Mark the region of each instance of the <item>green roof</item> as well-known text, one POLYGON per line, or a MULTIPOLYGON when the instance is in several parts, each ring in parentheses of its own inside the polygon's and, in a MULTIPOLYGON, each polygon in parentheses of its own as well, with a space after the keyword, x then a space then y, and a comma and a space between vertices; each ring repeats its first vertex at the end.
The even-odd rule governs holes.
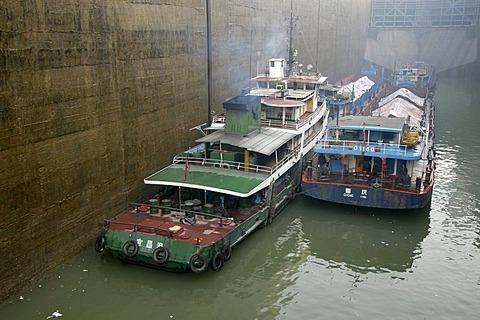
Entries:
POLYGON ((165 168, 144 179, 145 184, 187 187, 224 193, 234 195, 241 197, 247 197, 258 191, 269 184, 261 186, 262 182, 266 182, 270 176, 263 174, 248 172, 241 170, 222 168, 207 166, 190 164, 187 176, 185 179, 185 168, 184 164, 173 164, 165 168))

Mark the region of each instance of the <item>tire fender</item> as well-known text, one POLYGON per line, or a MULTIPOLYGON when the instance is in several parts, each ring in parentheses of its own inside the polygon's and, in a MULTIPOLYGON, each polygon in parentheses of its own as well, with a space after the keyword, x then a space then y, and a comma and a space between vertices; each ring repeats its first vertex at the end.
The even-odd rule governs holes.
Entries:
POLYGON ((189 264, 191 270, 195 273, 201 273, 205 271, 207 267, 208 263, 208 261, 206 257, 199 253, 195 253, 191 258, 189 264))
POLYGON ((135 257, 138 253, 139 249, 138 243, 137 242, 133 240, 128 240, 123 246, 122 251, 125 256, 126 257, 131 258, 135 257))
POLYGON ((225 261, 229 261, 231 257, 232 253, 232 249, 230 245, 226 244, 224 244, 221 248, 220 252, 222 253, 224 260, 225 261))
POLYGON ((212 270, 216 271, 220 271, 222 269, 224 262, 224 257, 222 253, 220 252, 215 252, 211 259, 210 263, 212 270))
POLYGON ((153 253, 153 259, 155 263, 159 264, 163 264, 167 262, 169 257, 169 250, 163 247, 159 247, 155 249, 153 253))
POLYGON ((106 244, 106 240, 104 234, 102 233, 96 238, 95 245, 95 250, 100 253, 104 251, 105 249, 106 244))

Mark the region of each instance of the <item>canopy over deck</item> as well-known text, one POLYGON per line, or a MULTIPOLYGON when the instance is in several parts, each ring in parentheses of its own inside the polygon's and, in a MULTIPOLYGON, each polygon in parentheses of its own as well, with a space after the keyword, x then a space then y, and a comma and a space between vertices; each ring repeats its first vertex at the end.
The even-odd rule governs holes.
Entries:
POLYGON ((144 184, 155 185, 185 187, 223 193, 240 197, 247 197, 257 192, 263 188, 262 182, 266 182, 269 177, 268 175, 237 170, 206 166, 192 164, 188 166, 188 172, 186 173, 185 164, 173 164, 144 179, 144 184))
POLYGON ((328 123, 327 128, 332 129, 339 129, 362 130, 365 128, 365 130, 388 131, 397 132, 401 132, 403 128, 406 118, 392 118, 380 117, 358 116, 346 116, 338 119, 338 125, 337 123, 337 119, 334 119, 328 123))
POLYGON ((263 128, 259 131, 256 131, 248 135, 234 134, 228 134, 223 130, 219 130, 196 140, 196 142, 207 142, 211 143, 218 142, 222 144, 227 144, 260 153, 268 156, 270 155, 288 141, 295 137, 295 133, 277 129, 267 128, 263 128))
POLYGON ((286 99, 276 98, 263 98, 262 103, 268 106, 277 107, 300 107, 306 104, 302 101, 286 99))

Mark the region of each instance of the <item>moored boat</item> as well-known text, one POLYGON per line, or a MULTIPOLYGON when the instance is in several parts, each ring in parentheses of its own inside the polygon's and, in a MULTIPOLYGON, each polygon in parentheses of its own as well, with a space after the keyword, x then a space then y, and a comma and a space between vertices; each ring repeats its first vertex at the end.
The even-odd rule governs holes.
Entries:
POLYGON ((379 72, 377 70, 374 66, 368 66, 370 67, 363 68, 361 74, 353 74, 341 80, 334 84, 328 84, 320 86, 320 95, 322 99, 325 99, 330 107, 332 117, 340 117, 351 114, 354 115, 358 115, 365 112, 371 101, 376 98, 385 82, 383 71, 379 72))
POLYGON ((392 76, 392 85, 398 87, 408 87, 429 88, 429 89, 433 88, 436 82, 436 71, 435 66, 429 65, 422 61, 417 61, 405 65, 399 68, 394 68, 392 76))
POLYGON ((315 155, 310 159, 308 167, 302 178, 302 190, 305 195, 322 200, 356 206, 392 209, 409 209, 422 208, 430 202, 434 183, 434 106, 432 96, 428 88, 412 88, 388 87, 383 91, 391 93, 381 100, 377 109, 372 112, 372 116, 351 116, 337 117, 329 122, 326 134, 314 149, 315 155))
POLYGON ((186 271, 203 272, 209 266, 217 272, 232 255, 232 248, 260 227, 268 225, 293 197, 300 184, 303 156, 310 151, 324 131, 328 112, 326 103, 318 100, 318 88, 324 79, 314 75, 303 76, 296 73, 285 77, 285 59, 271 59, 267 73, 251 79, 255 85, 243 94, 224 101, 225 114, 214 115, 209 134, 197 139, 198 145, 175 156, 172 164, 145 178, 144 183, 157 189, 149 201, 131 205, 131 208, 112 219, 105 220, 103 230, 95 242, 96 251, 109 252, 123 261, 178 272, 186 271))

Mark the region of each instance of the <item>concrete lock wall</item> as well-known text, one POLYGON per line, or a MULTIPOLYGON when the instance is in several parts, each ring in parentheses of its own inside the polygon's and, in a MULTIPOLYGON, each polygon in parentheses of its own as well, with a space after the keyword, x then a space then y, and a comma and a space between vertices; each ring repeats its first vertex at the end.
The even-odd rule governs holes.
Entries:
POLYGON ((393 69, 395 65, 400 66, 413 61, 424 61, 435 66, 438 72, 449 70, 463 66, 474 64, 478 58, 478 30, 471 29, 447 28, 416 28, 412 30, 384 30, 378 29, 371 32, 371 36, 368 40, 365 52, 365 60, 371 61, 386 68, 393 69))
MULTIPOLYGON (((193 144, 199 133, 188 129, 208 121, 207 53, 206 0, 108 0, 3 0, 0 9, 0 233, 0 302, 19 290, 34 283, 93 243, 104 218, 110 218, 124 210, 129 202, 143 200, 149 193, 142 183, 145 176, 168 164, 177 152, 193 144)), ((286 55, 287 35, 290 0, 211 1, 211 109, 220 111, 223 100, 239 93, 241 88, 248 86, 248 79, 266 66, 267 58, 286 55)), ((294 11, 302 36, 296 30, 294 44, 299 52, 298 60, 306 61, 312 55, 322 73, 335 80, 361 67, 367 32, 369 1, 295 0, 294 11)))

